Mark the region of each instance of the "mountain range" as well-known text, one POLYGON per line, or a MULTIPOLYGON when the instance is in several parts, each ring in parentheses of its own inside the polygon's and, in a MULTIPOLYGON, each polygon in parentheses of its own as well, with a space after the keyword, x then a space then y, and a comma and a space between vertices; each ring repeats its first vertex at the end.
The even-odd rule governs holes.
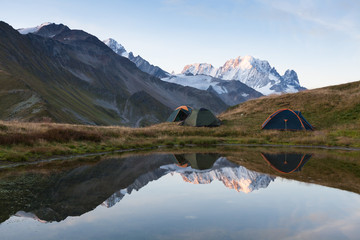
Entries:
POLYGON ((45 23, 36 27, 15 30, 5 22, 0 22, 0 119, 5 120, 38 121, 47 121, 96 125, 121 125, 137 127, 149 125, 165 121, 173 109, 181 105, 187 105, 197 108, 208 108, 216 114, 220 113, 229 107, 253 98, 257 98, 263 95, 259 90, 269 89, 273 92, 288 92, 301 90, 295 71, 289 70, 282 77, 265 61, 261 61, 251 57, 245 59, 239 58, 217 69, 208 64, 195 64, 186 66, 181 74, 173 75, 126 50, 123 46, 112 39, 101 41, 94 36, 81 30, 73 30, 63 24, 45 23), (239 76, 248 76, 240 79, 239 76))
POLYGON ((301 88, 297 74, 294 70, 288 70, 281 76, 273 66, 272 68, 268 61, 257 59, 251 56, 240 57, 226 61, 223 66, 216 68, 213 65, 205 63, 190 64, 185 66, 180 76, 186 75, 187 76, 204 75, 228 81, 234 80, 239 81, 259 92, 265 95, 280 93, 293 93, 306 89, 302 87, 301 88))
POLYGON ((164 81, 192 87, 202 90, 206 90, 218 95, 226 104, 232 106, 251 99, 260 97, 264 95, 286 93, 292 93, 304 90, 306 89, 300 86, 299 80, 297 74, 294 70, 288 70, 281 76, 274 67, 271 67, 268 61, 257 59, 251 56, 246 56, 228 60, 222 67, 216 68, 211 64, 201 63, 186 65, 180 74, 170 74, 157 66, 154 66, 139 56, 135 57, 132 52, 128 53, 123 45, 110 38, 102 41, 107 45, 116 53, 127 58, 136 64, 140 70, 160 78, 164 81))
POLYGON ((116 40, 110 38, 103 41, 106 45, 110 47, 113 51, 119 55, 127 58, 136 64, 139 69, 154 76, 161 78, 163 81, 191 87, 201 90, 205 90, 212 93, 216 95, 225 103, 230 106, 232 106, 251 99, 256 98, 263 96, 263 95, 245 84, 239 81, 229 81, 216 78, 207 75, 203 75, 193 76, 193 74, 182 74, 176 75, 170 74, 157 66, 150 65, 150 63, 139 56, 134 57, 132 52, 128 53, 124 47, 124 46, 117 42, 116 40))
POLYGON ((218 114, 228 107, 218 96, 213 93, 179 85, 165 82, 142 71, 130 60, 115 53, 106 45, 94 36, 81 30, 72 30, 61 24, 44 24, 36 28, 16 30, 4 22, 0 22, 0 80, 1 84, 0 105, 0 118, 4 120, 17 120, 40 121, 44 119, 57 122, 76 123, 99 125, 124 125, 137 127, 165 121, 173 109, 180 105, 189 105, 208 108, 218 114))

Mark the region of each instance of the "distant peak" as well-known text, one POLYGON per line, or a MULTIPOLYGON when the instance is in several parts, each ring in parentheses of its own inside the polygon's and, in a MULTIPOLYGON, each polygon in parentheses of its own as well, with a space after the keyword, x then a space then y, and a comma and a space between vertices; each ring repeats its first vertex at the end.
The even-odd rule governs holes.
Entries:
POLYGON ((286 70, 283 76, 283 80, 284 79, 286 83, 292 83, 299 84, 299 81, 297 73, 293 70, 288 70, 290 69, 286 70))
POLYGON ((104 43, 116 53, 124 57, 129 58, 129 54, 126 50, 125 47, 112 38, 108 38, 108 39, 103 40, 103 44, 104 43))
POLYGON ((17 29, 19 33, 23 34, 34 33, 41 29, 43 27, 51 24, 55 24, 50 22, 44 22, 46 23, 42 23, 42 24, 35 27, 23 28, 17 29))
POLYGON ((253 67, 253 63, 257 60, 255 58, 249 55, 247 55, 243 57, 239 56, 237 58, 231 59, 225 62, 224 66, 223 64, 223 69, 238 69, 236 68, 245 69, 250 69, 253 67))
POLYGON ((248 61, 249 62, 254 60, 254 57, 249 55, 247 55, 241 58, 240 56, 239 59, 241 59, 243 61, 248 61))
POLYGON ((108 38, 102 41, 105 43, 117 43, 117 41, 112 38, 108 38))
POLYGON ((209 75, 213 74, 215 68, 210 64, 206 63, 196 63, 192 64, 186 65, 181 73, 183 74, 187 74, 192 73, 190 74, 196 75, 200 74, 209 75))
POLYGON ((46 23, 42 23, 39 27, 40 28, 51 24, 55 24, 56 23, 48 22, 44 22, 46 23))

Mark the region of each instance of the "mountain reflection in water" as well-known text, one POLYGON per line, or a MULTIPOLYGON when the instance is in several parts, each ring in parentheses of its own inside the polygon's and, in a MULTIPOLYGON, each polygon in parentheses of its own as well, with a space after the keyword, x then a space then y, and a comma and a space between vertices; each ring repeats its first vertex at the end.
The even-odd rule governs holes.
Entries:
POLYGON ((360 164, 355 153, 319 151, 297 155, 290 149, 248 148, 235 151, 224 149, 222 154, 154 154, 118 157, 107 156, 103 159, 86 159, 30 165, 29 167, 0 170, 0 233, 1 239, 134 239, 344 239, 358 239, 360 219, 360 193, 359 180, 360 164))
POLYGON ((260 188, 265 188, 276 178, 265 174, 261 174, 247 169, 229 161, 224 157, 222 157, 218 154, 207 154, 194 153, 190 154, 177 154, 173 155, 174 163, 161 166, 157 169, 140 176, 130 185, 126 188, 119 190, 101 204, 107 207, 112 207, 123 198, 126 194, 130 194, 134 190, 139 190, 151 181, 156 180, 167 174, 180 174, 184 181, 195 184, 208 184, 215 180, 221 181, 226 188, 234 189, 239 192, 249 193, 260 188))
MULTIPOLYGON (((35 174, 30 172, 18 179, 12 179, 11 188, 6 185, 0 195, 8 194, 1 198, 1 223, 13 215, 32 218, 41 221, 61 221, 70 216, 79 216, 101 205, 109 208, 120 202, 125 195, 131 194, 134 190, 138 191, 152 181, 157 180, 168 174, 175 175, 180 175, 185 182, 196 184, 208 184, 216 180, 223 183, 225 187, 236 190, 238 192, 249 193, 255 190, 268 187, 275 177, 270 175, 256 172, 230 161, 218 154, 191 153, 187 154, 158 154, 134 156, 119 159, 115 158, 103 160, 94 165, 86 165, 58 173, 47 175, 35 174), (22 196, 20 200, 17 196, 22 196)), ((311 158, 311 154, 280 153, 281 154, 261 153, 264 159, 275 169, 283 173, 289 173, 299 171, 307 161, 311 158)))

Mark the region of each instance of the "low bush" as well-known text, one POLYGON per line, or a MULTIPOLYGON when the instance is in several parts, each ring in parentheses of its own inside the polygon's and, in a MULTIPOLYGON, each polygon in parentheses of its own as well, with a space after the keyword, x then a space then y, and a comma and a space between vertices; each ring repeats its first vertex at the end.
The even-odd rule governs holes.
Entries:
POLYGON ((69 129, 56 128, 52 129, 49 129, 44 133, 37 137, 52 142, 60 142, 60 143, 72 141, 85 141, 100 142, 103 138, 98 134, 94 132, 79 131, 77 130, 69 129))

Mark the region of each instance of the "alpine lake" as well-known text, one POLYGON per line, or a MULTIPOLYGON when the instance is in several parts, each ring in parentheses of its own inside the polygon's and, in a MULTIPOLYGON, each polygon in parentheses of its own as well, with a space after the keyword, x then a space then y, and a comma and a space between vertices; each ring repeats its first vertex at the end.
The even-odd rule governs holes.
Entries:
POLYGON ((189 239, 360 239, 360 151, 337 150, 306 148, 223 146, 217 146, 210 148, 185 148, 159 149, 154 152, 120 153, 40 162, 15 166, 0 166, 0 240, 18 239, 189 239))

